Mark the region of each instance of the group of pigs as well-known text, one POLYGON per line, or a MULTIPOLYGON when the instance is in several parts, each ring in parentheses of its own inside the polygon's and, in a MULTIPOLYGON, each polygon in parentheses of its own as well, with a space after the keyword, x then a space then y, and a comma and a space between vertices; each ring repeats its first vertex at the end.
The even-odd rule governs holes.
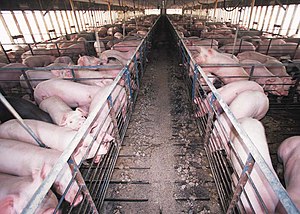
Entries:
MULTIPOLYGON (((241 80, 230 83, 216 90, 220 95, 242 127, 254 145, 260 153, 276 178, 278 179, 273 167, 269 153, 268 145, 263 125, 260 121, 266 114, 269 108, 269 102, 268 98, 265 94, 263 88, 258 84, 254 82, 241 80)), ((207 113, 212 111, 212 106, 220 115, 214 122, 214 127, 211 135, 209 147, 213 152, 224 148, 231 162, 234 169, 232 176, 232 181, 236 187, 249 153, 248 147, 250 143, 242 140, 225 113, 223 114, 218 102, 212 100, 211 92, 205 99, 196 98, 195 102, 201 108, 196 116, 201 117, 207 113)), ((282 214, 284 209, 279 201, 277 196, 274 192, 257 164, 254 164, 250 177, 258 193, 261 197, 266 208, 266 211, 255 191, 249 182, 247 182, 241 195, 238 205, 241 210, 245 209, 246 213, 262 213, 266 212, 271 213, 278 212, 282 214)), ((300 136, 294 136, 282 142, 278 150, 278 157, 284 166, 284 177, 287 191, 292 200, 296 205, 299 210, 300 204, 298 198, 300 191, 298 184, 300 182, 298 174, 300 168, 295 162, 299 160, 300 144, 300 136)))
MULTIPOLYGON (((266 114, 269 108, 269 100, 265 93, 269 93, 280 96, 287 96, 290 88, 296 82, 288 74, 284 65, 277 58, 251 50, 243 50, 236 56, 232 56, 227 53, 221 53, 217 51, 218 43, 216 40, 202 40, 192 39, 185 42, 195 61, 210 78, 213 83, 218 78, 224 85, 217 90, 221 97, 229 107, 230 110, 255 146, 258 150, 273 173, 275 177, 279 180, 273 168, 270 156, 264 128, 260 121, 266 114), (253 71, 251 65, 256 65, 253 71), (252 71, 253 75, 249 78, 252 71), (247 81, 250 79, 254 81, 247 81)), ((202 117, 209 112, 213 113, 212 106, 219 115, 214 122, 214 127, 211 134, 209 148, 213 151, 225 149, 234 170, 231 178, 234 186, 236 187, 249 153, 248 147, 250 143, 242 140, 225 113, 224 114, 217 101, 213 100, 212 92, 205 98, 196 97, 194 101, 198 106, 199 110, 196 114, 197 117, 202 117)), ((244 187, 244 190, 240 197, 238 204, 239 208, 247 213, 271 213, 278 212, 283 213, 284 208, 257 164, 254 164, 253 170, 249 176, 257 190, 257 193, 248 181, 244 187), (261 203, 258 194, 260 195, 263 204, 261 203)), ((298 198, 300 191, 298 184, 300 181, 297 174, 300 168, 295 162, 299 160, 300 144, 300 136, 296 136, 287 139, 281 144, 278 150, 278 157, 284 164, 284 174, 286 189, 292 200, 299 209, 300 205, 298 198)), ((209 87, 202 87, 205 91, 210 92, 209 87)), ((205 83, 203 79, 199 78, 200 83, 205 83)), ((193 75, 193 70, 190 70, 190 75, 193 75)))
MULTIPOLYGON (((289 93, 289 89, 293 86, 296 81, 288 74, 285 66, 280 61, 273 57, 265 55, 255 51, 247 51, 240 53, 236 56, 232 56, 227 53, 221 53, 212 48, 209 48, 201 46, 187 46, 191 52, 196 64, 201 66, 206 75, 208 75, 213 83, 218 80, 225 84, 225 85, 234 81, 247 80, 251 80, 256 82, 263 86, 266 92, 279 96, 287 96, 289 93)), ((190 70, 190 75, 193 75, 193 70, 190 70)), ((204 83, 203 79, 199 78, 200 82, 204 83)), ((195 66, 191 66, 192 69, 195 66)))
MULTIPOLYGON (((121 42, 114 45, 112 50, 107 50, 101 53, 100 58, 88 56, 81 56, 77 61, 77 66, 92 66, 81 69, 75 67, 72 71, 67 67, 73 64, 72 60, 66 56, 57 58, 47 55, 29 56, 24 59, 22 63, 13 63, 4 66, 12 68, 17 67, 49 67, 49 71, 41 70, 26 70, 26 74, 34 91, 34 98, 36 103, 43 112, 43 119, 46 113, 47 119, 35 120, 25 116, 24 122, 49 149, 39 147, 36 142, 16 120, 1 121, 0 130, 0 210, 20 213, 63 152, 67 148, 79 129, 83 126, 87 117, 94 112, 99 112, 92 124, 88 129, 84 138, 80 142, 73 154, 77 165, 84 159, 93 159, 93 163, 98 163, 110 147, 113 140, 113 133, 114 125, 109 112, 113 111, 125 121, 126 115, 128 98, 123 79, 116 85, 111 93, 112 106, 104 102, 99 110, 99 100, 111 90, 111 84, 122 68, 132 56, 140 41, 132 40, 121 42), (118 65, 117 68, 110 68, 110 65, 118 65), (61 70, 59 66, 67 66, 61 70), (104 69, 100 65, 106 65, 104 69), (52 120, 54 124, 48 123, 52 120), (72 81, 75 77, 76 82, 72 81)), ((72 173, 67 163, 52 186, 57 194, 61 195, 65 192, 72 177, 72 173)), ((58 202, 54 194, 50 189, 37 213, 52 213, 58 202)), ((83 197, 75 181, 65 195, 65 200, 72 204, 77 205, 82 201, 83 197)), ((8 86, 4 84, 18 84, 19 79, 22 78, 20 70, 1 76, 2 79, 16 80, 9 83, 1 83, 2 87, 8 86)), ((26 87, 27 81, 21 81, 21 86, 26 87)), ((8 97, 8 101, 14 99, 8 97)))

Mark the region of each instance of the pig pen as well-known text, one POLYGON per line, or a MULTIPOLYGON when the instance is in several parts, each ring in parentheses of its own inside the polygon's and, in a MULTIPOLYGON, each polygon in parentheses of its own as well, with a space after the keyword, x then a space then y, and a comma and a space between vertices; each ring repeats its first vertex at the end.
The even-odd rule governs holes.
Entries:
MULTIPOLYGON (((46 196, 58 175, 62 170, 67 162, 72 172, 71 180, 68 180, 63 193, 56 194, 58 201, 53 209, 54 213, 62 211, 64 213, 98 213, 103 203, 107 189, 125 134, 138 94, 140 82, 146 66, 146 59, 149 52, 152 35, 156 28, 156 23, 136 48, 134 53, 123 68, 112 66, 69 66, 46 68, 48 67, 29 68, 33 70, 46 71, 50 69, 55 69, 59 71, 67 70, 71 71, 73 77, 64 79, 76 82, 85 81, 94 81, 98 78, 78 78, 73 74, 79 70, 101 68, 121 69, 110 85, 94 99, 94 109, 90 110, 89 115, 81 127, 72 138, 71 142, 64 142, 70 144, 62 151, 62 153, 43 181, 36 190, 32 190, 32 195, 22 213, 34 213, 39 206, 46 203, 46 196), (72 201, 66 202, 65 197, 72 192, 72 201), (92 150, 95 155, 91 158, 89 155, 92 150), (93 134, 89 133, 93 128, 93 134), (77 185, 79 189, 73 188, 77 185), (107 135, 112 137, 107 139, 107 135)), ((13 81, 1 79, 1 84, 8 87, 2 87, 1 94, 1 101, 12 113, 37 142, 40 146, 41 141, 38 135, 31 131, 29 126, 26 125, 27 122, 15 114, 14 110, 3 95, 22 97, 25 95, 29 99, 33 100, 34 92, 32 85, 34 81, 43 81, 48 79, 36 79, 32 81, 27 77, 26 73, 27 67, 10 69, 8 68, 0 68, 2 73, 10 74, 11 70, 24 75, 23 83, 27 85, 27 89, 21 88, 13 81)), ((80 94, 80 91, 71 91, 72 94, 80 94)))
MULTIPOLYGON (((208 75, 203 71, 203 68, 210 67, 234 67, 238 65, 219 64, 218 65, 206 64, 199 66, 193 58, 186 41, 174 28, 174 34, 178 41, 178 47, 182 63, 188 90, 190 91, 190 97, 193 104, 197 120, 200 137, 204 142, 206 151, 216 184, 222 207, 224 212, 231 213, 266 213, 273 213, 278 200, 282 203, 287 213, 297 213, 299 212, 291 200, 284 187, 282 167, 277 160, 277 150, 281 142, 288 137, 300 134, 299 113, 300 113, 299 98, 299 63, 295 60, 284 64, 289 72, 295 79, 286 96, 275 96, 270 90, 268 95, 270 106, 269 110, 266 115, 261 121, 264 127, 270 154, 260 153, 263 149, 257 149, 255 144, 248 138, 254 136, 245 131, 237 119, 235 118, 230 109, 216 88, 222 87, 222 83, 219 80, 212 83, 214 76, 208 75), (270 205, 271 198, 265 199, 266 192, 263 193, 262 189, 267 189, 269 195, 273 195, 276 199, 273 205, 270 205), (277 174, 273 174, 272 166, 268 165, 264 159, 269 154, 277 174), (232 138, 233 131, 237 137, 245 150, 241 151, 236 142, 232 138), (260 173, 260 175, 265 182, 263 186, 257 183, 257 177, 255 173, 260 173), (271 210, 269 206, 273 206, 271 210), (210 94, 206 91, 211 91, 210 94)), ((250 79, 256 79, 255 72, 250 74, 250 79)), ((241 47, 237 44, 235 49, 241 51, 241 47)), ((260 65, 252 65, 252 73, 255 67, 260 65)), ((291 60, 295 55, 295 49, 292 54, 291 60)), ((210 48, 213 46, 213 41, 211 40, 210 48)), ((268 53, 270 45, 266 48, 268 53)), ((228 75, 229 79, 235 77, 228 75)))

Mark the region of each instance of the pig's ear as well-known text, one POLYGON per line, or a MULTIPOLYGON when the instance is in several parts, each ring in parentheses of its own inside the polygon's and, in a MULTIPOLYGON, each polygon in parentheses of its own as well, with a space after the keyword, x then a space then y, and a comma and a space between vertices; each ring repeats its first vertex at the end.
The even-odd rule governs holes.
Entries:
POLYGON ((80 112, 81 112, 84 117, 87 117, 88 116, 88 112, 83 109, 79 107, 77 107, 75 111, 80 112))
POLYGON ((6 197, 0 200, 0 210, 2 214, 8 214, 15 213, 14 207, 14 203, 17 197, 18 199, 18 196, 14 195, 7 195, 6 197))
POLYGON ((63 126, 67 125, 66 119, 67 120, 66 114, 64 114, 59 124, 59 126, 63 126))

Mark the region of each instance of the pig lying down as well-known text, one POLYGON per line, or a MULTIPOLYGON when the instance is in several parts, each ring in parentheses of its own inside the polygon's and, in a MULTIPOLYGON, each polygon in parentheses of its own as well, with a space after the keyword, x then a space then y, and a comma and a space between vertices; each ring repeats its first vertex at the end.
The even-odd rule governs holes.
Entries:
POLYGON ((42 101, 39 106, 42 110, 48 113, 49 113, 55 124, 59 126, 71 128, 73 130, 78 130, 82 125, 86 119, 85 117, 86 115, 84 111, 77 107, 75 111, 73 111, 60 97, 56 96, 52 96, 42 101))

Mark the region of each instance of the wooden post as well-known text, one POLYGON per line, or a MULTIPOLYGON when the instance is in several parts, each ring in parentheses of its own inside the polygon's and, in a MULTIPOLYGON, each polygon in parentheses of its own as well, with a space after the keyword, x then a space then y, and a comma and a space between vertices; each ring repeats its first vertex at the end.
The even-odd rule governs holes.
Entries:
POLYGON ((251 9, 250 13, 249 22, 247 27, 249 30, 250 26, 250 23, 252 18, 254 5, 255 5, 255 0, 252 0, 251 5, 251 9))

